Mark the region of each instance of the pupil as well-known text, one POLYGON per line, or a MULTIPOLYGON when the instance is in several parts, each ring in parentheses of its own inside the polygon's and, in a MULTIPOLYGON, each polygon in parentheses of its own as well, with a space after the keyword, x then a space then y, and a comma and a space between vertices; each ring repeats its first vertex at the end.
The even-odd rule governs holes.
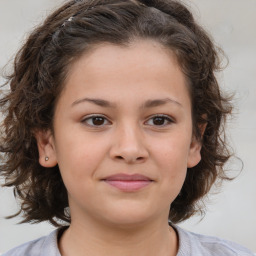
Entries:
POLYGON ((102 125, 104 123, 104 119, 101 117, 94 117, 93 120, 93 124, 96 125, 102 125))
POLYGON ((153 122, 154 122, 155 125, 163 125, 164 123, 164 118, 160 117, 155 117, 153 122))

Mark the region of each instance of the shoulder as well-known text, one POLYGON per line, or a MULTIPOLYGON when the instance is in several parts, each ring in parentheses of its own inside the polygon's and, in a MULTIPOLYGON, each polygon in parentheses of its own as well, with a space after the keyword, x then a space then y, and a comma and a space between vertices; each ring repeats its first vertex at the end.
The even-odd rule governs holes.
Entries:
POLYGON ((2 256, 46 256, 44 255, 51 256, 60 256, 59 249, 58 251, 57 238, 58 230, 55 230, 47 236, 42 237, 38 239, 28 242, 17 247, 3 254, 2 256))
POLYGON ((179 251, 177 256, 184 256, 188 255, 195 256, 253 256, 254 254, 244 247, 240 245, 230 241, 211 236, 207 236, 193 233, 176 226, 173 226, 176 230, 178 234, 180 243, 179 244, 179 251))

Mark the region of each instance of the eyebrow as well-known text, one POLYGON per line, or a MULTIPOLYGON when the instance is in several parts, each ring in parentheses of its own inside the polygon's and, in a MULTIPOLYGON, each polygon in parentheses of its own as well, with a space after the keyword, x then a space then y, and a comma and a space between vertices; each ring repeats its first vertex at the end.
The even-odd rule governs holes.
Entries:
POLYGON ((173 99, 169 98, 163 98, 165 99, 161 99, 147 100, 142 106, 142 108, 148 108, 160 106, 164 105, 168 103, 176 104, 177 105, 181 107, 182 107, 182 104, 179 102, 173 99))
POLYGON ((85 102, 89 102, 102 107, 113 108, 117 107, 116 106, 116 104, 112 103, 111 103, 108 101, 102 99, 86 98, 82 98, 84 99, 75 100, 77 101, 73 102, 71 106, 74 106, 81 103, 85 102))
MULTIPOLYGON (((161 106, 166 104, 169 103, 175 104, 181 107, 182 107, 182 104, 179 102, 173 99, 169 98, 165 98, 163 99, 158 99, 148 100, 144 103, 143 103, 141 107, 142 109, 147 108, 149 108, 161 106)), ((117 105, 108 101, 102 99, 88 98, 84 98, 76 100, 72 103, 72 107, 78 104, 86 102, 92 103, 99 106, 109 108, 116 108, 117 106, 117 105)))

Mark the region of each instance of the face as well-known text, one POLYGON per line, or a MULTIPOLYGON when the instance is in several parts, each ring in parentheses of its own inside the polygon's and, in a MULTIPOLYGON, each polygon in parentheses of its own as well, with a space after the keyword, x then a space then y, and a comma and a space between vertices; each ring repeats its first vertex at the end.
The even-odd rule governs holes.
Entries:
POLYGON ((37 138, 41 165, 48 167, 58 165, 68 193, 72 220, 77 219, 92 219, 106 223, 123 224, 140 223, 160 218, 167 221, 170 205, 180 191, 184 181, 188 167, 194 167, 200 160, 200 144, 193 139, 192 131, 191 103, 185 79, 174 56, 159 44, 152 41, 136 41, 128 47, 123 47, 107 44, 99 46, 90 53, 83 56, 72 65, 65 86, 57 104, 54 119, 54 137, 50 131, 38 133, 37 138), (46 155, 50 160, 45 161, 46 155))

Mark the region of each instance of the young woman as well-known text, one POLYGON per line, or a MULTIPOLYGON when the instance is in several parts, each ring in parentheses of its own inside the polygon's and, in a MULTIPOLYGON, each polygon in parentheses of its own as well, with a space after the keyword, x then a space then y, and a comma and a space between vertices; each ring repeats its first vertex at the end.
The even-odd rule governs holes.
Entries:
POLYGON ((17 247, 4 255, 78 256, 83 255, 103 256, 108 255, 172 256, 203 255, 253 255, 250 251, 239 245, 213 237, 202 236, 186 231, 175 225, 201 210, 198 203, 208 192, 216 181, 228 179, 223 167, 230 155, 222 136, 221 129, 226 117, 231 111, 230 101, 221 94, 214 72, 219 68, 218 53, 209 36, 194 20, 188 9, 178 1, 108 0, 70 1, 47 18, 43 24, 33 31, 15 59, 14 70, 9 78, 10 92, 2 96, 0 103, 4 116, 2 127, 1 151, 5 156, 0 166, 1 174, 6 180, 5 186, 14 186, 15 193, 21 201, 21 208, 18 214, 22 214, 25 222, 49 221, 59 228, 50 235, 17 247))

